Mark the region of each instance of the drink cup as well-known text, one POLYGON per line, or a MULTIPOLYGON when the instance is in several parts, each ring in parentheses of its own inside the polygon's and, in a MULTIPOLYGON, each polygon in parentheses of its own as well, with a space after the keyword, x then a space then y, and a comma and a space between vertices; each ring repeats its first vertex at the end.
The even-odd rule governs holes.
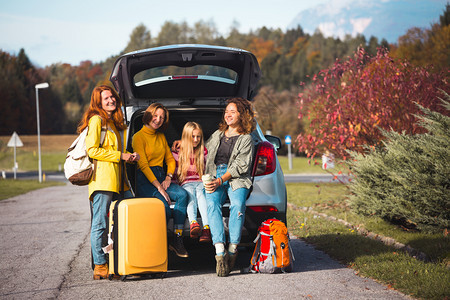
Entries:
POLYGON ((206 188, 206 184, 209 183, 215 179, 215 177, 210 174, 206 174, 202 176, 202 180, 205 188, 206 193, 210 193, 213 191, 211 191, 206 188))

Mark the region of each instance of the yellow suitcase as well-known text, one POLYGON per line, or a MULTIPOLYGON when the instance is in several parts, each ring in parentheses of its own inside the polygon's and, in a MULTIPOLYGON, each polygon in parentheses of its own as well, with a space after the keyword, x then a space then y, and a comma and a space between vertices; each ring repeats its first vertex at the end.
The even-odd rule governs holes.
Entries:
POLYGON ((158 198, 132 198, 112 202, 110 207, 109 220, 111 236, 113 240, 113 249, 109 254, 109 273, 110 279, 115 275, 120 275, 122 281, 129 275, 160 274, 162 278, 166 274, 168 266, 167 241, 166 218, 164 204, 158 198))

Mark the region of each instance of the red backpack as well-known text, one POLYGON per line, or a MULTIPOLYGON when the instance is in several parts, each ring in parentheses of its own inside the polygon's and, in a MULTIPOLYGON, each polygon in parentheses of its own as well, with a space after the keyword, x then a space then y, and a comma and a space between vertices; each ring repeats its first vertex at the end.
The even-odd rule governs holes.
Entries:
POLYGON ((291 272, 293 269, 293 263, 295 260, 291 246, 288 231, 284 223, 276 219, 269 219, 264 221, 258 229, 258 234, 255 240, 256 245, 251 260, 251 271, 254 272, 266 273, 291 272))

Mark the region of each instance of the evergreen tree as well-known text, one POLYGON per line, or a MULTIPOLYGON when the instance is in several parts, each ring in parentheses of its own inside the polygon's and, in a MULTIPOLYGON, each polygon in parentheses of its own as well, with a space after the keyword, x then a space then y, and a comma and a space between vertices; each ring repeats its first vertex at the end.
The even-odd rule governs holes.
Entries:
POLYGON ((450 25, 450 4, 448 3, 447 2, 446 7, 443 13, 440 17, 440 26, 442 27, 450 25))
POLYGON ((124 50, 123 53, 127 53, 133 51, 149 48, 152 46, 151 34, 149 30, 142 23, 135 28, 133 30, 130 36, 130 40, 129 40, 128 44, 124 50))
MULTIPOLYGON (((382 131, 386 138, 381 148, 370 147, 366 154, 352 153, 353 158, 350 162, 355 177, 350 186, 352 193, 350 200, 351 206, 355 212, 365 215, 376 215, 390 221, 396 222, 425 231, 435 231, 449 228, 450 222, 450 169, 447 164, 450 156, 450 117, 430 110, 418 105, 423 114, 419 116, 419 124, 428 131, 422 134, 410 135, 402 133, 382 131)), ((450 112, 450 96, 444 92, 446 99, 442 101, 446 109, 450 112)))

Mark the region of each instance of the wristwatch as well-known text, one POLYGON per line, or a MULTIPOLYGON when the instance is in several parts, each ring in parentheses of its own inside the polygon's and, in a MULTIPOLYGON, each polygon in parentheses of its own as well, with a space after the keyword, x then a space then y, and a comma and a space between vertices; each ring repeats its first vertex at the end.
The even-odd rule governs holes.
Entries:
POLYGON ((168 173, 167 176, 168 176, 172 179, 173 178, 173 174, 168 173))

